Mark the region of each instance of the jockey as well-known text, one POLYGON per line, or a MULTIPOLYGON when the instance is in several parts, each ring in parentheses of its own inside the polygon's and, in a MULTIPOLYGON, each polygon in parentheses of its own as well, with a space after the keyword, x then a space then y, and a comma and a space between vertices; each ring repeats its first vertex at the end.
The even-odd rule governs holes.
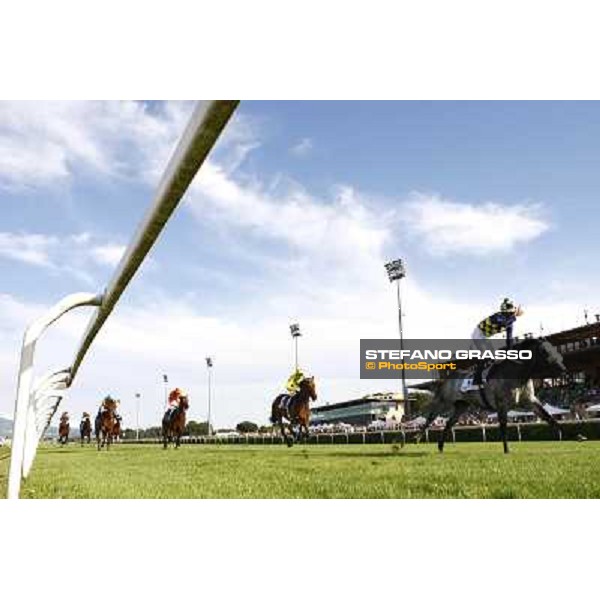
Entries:
POLYGON ((294 395, 300 391, 300 384, 305 378, 304 374, 298 367, 288 379, 285 386, 287 391, 290 395, 294 395))
POLYGON ((63 412, 60 418, 61 421, 65 420, 69 420, 69 415, 67 411, 63 412))
POLYGON ((114 402, 114 413, 116 419, 121 420, 121 416, 117 412, 120 404, 120 400, 115 400, 109 395, 105 397, 100 406, 97 414, 96 419, 100 419, 103 410, 110 410, 109 402, 114 402))
POLYGON ((179 388, 174 388, 169 394, 168 398, 166 415, 169 420, 173 415, 175 411, 180 405, 180 398, 188 396, 185 392, 179 388))
MULTIPOLYGON (((522 308, 506 297, 501 304, 499 311, 489 316, 478 324, 473 331, 471 335, 475 348, 482 351, 494 349, 494 345, 489 340, 492 336, 502 333, 506 330, 506 347, 511 348, 513 341, 513 326, 517 318, 523 314, 522 308)), ((474 384, 479 385, 483 384, 482 377, 483 371, 488 361, 480 361, 475 372, 474 384)))

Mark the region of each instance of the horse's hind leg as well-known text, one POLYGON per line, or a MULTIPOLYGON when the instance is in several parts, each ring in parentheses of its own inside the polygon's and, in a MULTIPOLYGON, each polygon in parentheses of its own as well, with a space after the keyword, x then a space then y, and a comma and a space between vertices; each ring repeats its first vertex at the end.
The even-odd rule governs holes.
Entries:
POLYGON ((500 436, 503 444, 503 449, 505 454, 509 454, 509 450, 507 436, 507 408, 505 404, 499 403, 497 412, 499 425, 500 436))
POLYGON ((436 410, 432 410, 427 417, 425 423, 420 427, 416 436, 415 437, 415 443, 420 443, 425 435, 426 432, 440 413, 436 410))
POLYGON ((468 403, 461 401, 455 403, 453 412, 446 423, 444 430, 443 430, 441 439, 438 442, 438 450, 443 453, 445 442, 449 433, 457 422, 460 417, 466 410, 468 406, 468 403))

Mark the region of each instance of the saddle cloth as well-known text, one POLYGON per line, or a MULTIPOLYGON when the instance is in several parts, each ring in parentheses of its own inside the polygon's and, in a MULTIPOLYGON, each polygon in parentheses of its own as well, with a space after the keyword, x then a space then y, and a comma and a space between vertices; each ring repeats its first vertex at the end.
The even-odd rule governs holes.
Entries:
POLYGON ((291 408, 294 396, 289 394, 281 394, 279 398, 280 408, 284 416, 288 420, 290 420, 290 408, 291 408))
MULTIPOLYGON (((470 374, 469 376, 462 379, 460 387, 460 392, 465 393, 473 391, 477 391, 481 388, 477 385, 473 384, 474 378, 474 374, 470 374)), ((481 376, 482 385, 485 385, 487 380, 487 376, 493 364, 494 363, 489 363, 484 369, 481 376)))

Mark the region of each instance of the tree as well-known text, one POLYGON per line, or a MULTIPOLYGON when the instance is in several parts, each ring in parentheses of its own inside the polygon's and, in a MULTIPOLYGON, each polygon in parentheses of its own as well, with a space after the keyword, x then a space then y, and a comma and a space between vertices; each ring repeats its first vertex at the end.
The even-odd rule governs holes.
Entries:
POLYGON ((142 432, 140 432, 140 437, 145 438, 158 438, 162 436, 162 429, 159 427, 152 427, 147 429, 142 432))
POLYGON ((127 439, 127 440, 136 438, 136 431, 132 429, 128 428, 126 428, 123 432, 123 439, 127 439))
POLYGON ((203 436, 208 435, 208 422, 197 422, 191 419, 186 426, 186 434, 192 436, 203 436))
POLYGON ((254 433, 258 431, 258 425, 252 422, 248 421, 244 421, 236 424, 236 430, 240 433, 254 433))
POLYGON ((417 392, 410 395, 410 399, 413 416, 421 415, 425 414, 428 410, 430 405, 433 398, 432 394, 421 392, 417 392))

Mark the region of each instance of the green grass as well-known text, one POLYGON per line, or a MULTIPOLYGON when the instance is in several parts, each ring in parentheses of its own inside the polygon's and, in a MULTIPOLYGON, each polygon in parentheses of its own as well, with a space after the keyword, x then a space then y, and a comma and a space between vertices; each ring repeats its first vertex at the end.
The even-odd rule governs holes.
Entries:
MULTIPOLYGON (((21 488, 23 498, 600 498, 600 442, 534 442, 512 443, 510 456, 503 455, 499 443, 479 443, 449 444, 444 455, 439 455, 434 445, 408 445, 402 449, 388 445, 351 445, 297 446, 290 450, 282 446, 183 446, 178 450, 167 450, 151 445, 116 445, 108 452, 97 452, 93 446, 82 448, 75 444, 65 447, 49 446, 40 448, 31 475, 21 488)), ((0 494, 5 498, 8 461, 6 449, 0 449, 0 494)))

